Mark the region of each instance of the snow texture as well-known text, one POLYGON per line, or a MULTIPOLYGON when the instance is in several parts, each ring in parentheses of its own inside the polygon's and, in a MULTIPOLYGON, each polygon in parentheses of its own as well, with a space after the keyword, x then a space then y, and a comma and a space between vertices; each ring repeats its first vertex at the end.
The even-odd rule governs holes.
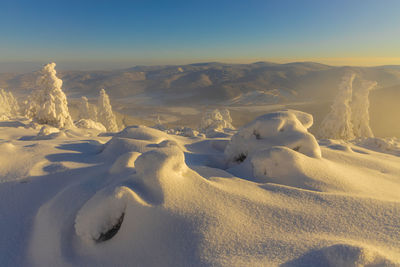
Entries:
POLYGON ((318 143, 308 131, 314 121, 310 114, 294 110, 285 110, 262 115, 239 130, 235 135, 215 138, 197 138, 174 135, 146 126, 132 126, 113 134, 91 135, 92 129, 59 129, 49 125, 30 127, 30 120, 3 121, 0 127, 0 227, 4 230, 0 238, 0 261, 2 266, 285 266, 400 266, 400 228, 400 156, 396 153, 399 143, 397 139, 360 138, 351 142, 343 140, 323 140, 318 143))

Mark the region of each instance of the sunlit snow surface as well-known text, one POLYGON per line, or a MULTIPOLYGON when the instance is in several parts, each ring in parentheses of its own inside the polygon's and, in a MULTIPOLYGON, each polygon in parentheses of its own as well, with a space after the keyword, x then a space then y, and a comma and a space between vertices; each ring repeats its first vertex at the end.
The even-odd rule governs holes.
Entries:
POLYGON ((112 135, 101 133, 96 127, 78 128, 58 131, 53 128, 34 127, 25 120, 0 121, 0 225, 3 230, 0 236, 0 266, 305 266, 400 266, 400 148, 398 139, 362 139, 349 142, 337 140, 317 140, 306 130, 312 125, 312 117, 305 113, 288 110, 262 116, 235 132, 231 131, 213 138, 208 138, 203 135, 178 135, 143 126, 134 126, 112 135))

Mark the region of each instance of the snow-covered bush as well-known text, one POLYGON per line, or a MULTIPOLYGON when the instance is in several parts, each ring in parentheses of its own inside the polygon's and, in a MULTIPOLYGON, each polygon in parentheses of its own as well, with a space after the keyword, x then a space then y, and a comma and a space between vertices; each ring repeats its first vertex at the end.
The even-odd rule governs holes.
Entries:
POLYGON ((374 136, 369 124, 369 92, 378 84, 375 82, 363 80, 360 87, 353 88, 353 98, 351 104, 352 120, 354 135, 357 137, 372 137, 374 136))
POLYGON ((167 129, 162 123, 159 115, 158 114, 155 125, 151 127, 157 129, 161 131, 166 131, 167 129))
POLYGON ((29 99, 27 104, 26 115, 31 118, 36 122, 42 124, 47 124, 59 128, 67 128, 73 125, 72 119, 68 109, 68 105, 66 96, 62 90, 62 80, 56 76, 55 63, 49 63, 42 68, 41 75, 38 79, 37 82, 39 89, 33 92, 29 99))
POLYGON ((207 135, 211 134, 216 131, 219 132, 223 132, 225 128, 226 129, 234 129, 234 128, 231 123, 232 123, 232 119, 230 115, 230 113, 228 109, 220 109, 222 110, 214 109, 216 110, 209 111, 204 114, 201 120, 199 128, 201 132, 206 133, 207 135))
POLYGON ((38 134, 38 136, 45 136, 56 133, 58 133, 61 131, 57 128, 46 125, 45 125, 43 126, 42 126, 38 134))
POLYGON ((0 89, 0 120, 7 120, 11 117, 17 116, 19 113, 19 106, 17 100, 16 100, 11 92, 7 92, 3 89, 0 89))
POLYGON ((325 118, 322 122, 319 130, 318 137, 322 138, 341 139, 347 140, 355 138, 353 131, 352 117, 350 103, 352 99, 352 90, 353 82, 356 76, 355 73, 347 73, 343 78, 341 83, 339 87, 339 91, 331 107, 331 111, 325 118))
POLYGON ((106 131, 106 129, 101 123, 93 121, 94 120, 88 119, 80 119, 79 121, 75 122, 75 126, 79 128, 86 129, 93 129, 104 132, 106 131))
POLYGON ((98 111, 97 118, 98 116, 98 121, 106 127, 107 131, 112 132, 117 132, 118 128, 115 115, 113 113, 109 98, 104 89, 100 89, 100 94, 98 100, 98 111))
POLYGON ((321 158, 321 150, 315 138, 312 134, 308 133, 307 129, 313 124, 313 119, 311 115, 300 111, 290 110, 284 110, 263 115, 241 128, 231 139, 225 150, 225 154, 230 162, 241 162, 261 150, 269 149, 275 146, 284 146, 301 153, 310 157, 321 158))
POLYGON ((191 128, 187 127, 180 127, 173 129, 173 132, 168 132, 171 134, 179 135, 187 137, 194 137, 198 136, 199 132, 191 128))

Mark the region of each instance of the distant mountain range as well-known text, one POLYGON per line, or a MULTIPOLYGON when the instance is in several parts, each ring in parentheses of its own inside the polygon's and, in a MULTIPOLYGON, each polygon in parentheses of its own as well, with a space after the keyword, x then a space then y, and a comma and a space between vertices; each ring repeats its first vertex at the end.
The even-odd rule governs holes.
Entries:
MULTIPOLYGON (((152 103, 173 104, 220 104, 218 103, 247 105, 245 104, 280 103, 299 101, 330 101, 336 93, 337 87, 344 73, 351 70, 359 74, 362 79, 378 81, 378 89, 384 90, 395 87, 400 89, 400 66, 360 67, 335 67, 312 62, 302 62, 283 64, 264 62, 259 62, 251 64, 227 64, 212 62, 185 65, 145 66, 138 66, 126 69, 110 71, 60 71, 59 75, 64 83, 63 88, 67 95, 74 98, 84 95, 90 97, 95 97, 103 86, 113 99, 124 99, 128 97, 136 97, 152 103)), ((23 74, 0 73, 0 88, 11 90, 19 95, 24 95, 34 88, 38 72, 32 72, 23 74)))
MULTIPOLYGON (((105 88, 110 97, 115 111, 119 112, 126 124, 134 124, 138 122, 151 126, 159 115, 163 121, 176 125, 196 126, 204 110, 220 106, 229 107, 235 123, 237 127, 272 109, 293 108, 313 114, 316 128, 328 112, 344 74, 350 71, 356 72, 358 77, 353 85, 357 87, 361 79, 377 81, 379 86, 370 93, 370 104, 371 124, 375 133, 381 136, 400 136, 400 66, 360 67, 339 67, 310 62, 302 62, 283 64, 264 62, 258 62, 251 64, 227 64, 213 62, 184 65, 147 66, 137 66, 125 69, 109 71, 59 71, 58 75, 63 81, 63 88, 69 99, 69 103, 73 108, 75 98, 86 96, 93 101, 101 88, 105 88), (190 107, 190 115, 187 109, 176 109, 180 107, 190 107)), ((8 73, 0 73, 0 87, 11 91, 16 95, 23 98, 34 88, 39 72, 31 72, 26 74, 8 73)))

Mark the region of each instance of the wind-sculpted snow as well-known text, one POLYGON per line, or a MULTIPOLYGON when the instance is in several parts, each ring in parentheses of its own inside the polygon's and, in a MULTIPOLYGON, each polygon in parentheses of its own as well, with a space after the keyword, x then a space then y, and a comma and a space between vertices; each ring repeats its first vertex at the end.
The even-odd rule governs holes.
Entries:
MULTIPOLYGON (((306 113, 287 110, 262 116, 242 129, 233 137, 204 138, 175 135, 144 126, 129 127, 118 133, 98 135, 98 131, 87 129, 59 130, 64 135, 44 140, 21 138, 25 136, 38 136, 39 129, 23 127, 25 122, 0 125, 0 226, 4 230, 0 238, 0 260, 3 266, 358 266, 396 266, 400 264, 399 238, 400 210, 398 193, 400 189, 400 157, 373 151, 346 141, 324 140, 318 145, 306 130, 312 125, 312 117, 306 113), (228 166, 224 165, 225 150, 241 152, 244 147, 252 148, 242 162, 233 162, 228 166), (304 149, 296 149, 299 143, 304 149)), ((44 136, 52 135, 53 128, 48 127, 41 130, 44 136)))

